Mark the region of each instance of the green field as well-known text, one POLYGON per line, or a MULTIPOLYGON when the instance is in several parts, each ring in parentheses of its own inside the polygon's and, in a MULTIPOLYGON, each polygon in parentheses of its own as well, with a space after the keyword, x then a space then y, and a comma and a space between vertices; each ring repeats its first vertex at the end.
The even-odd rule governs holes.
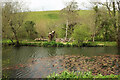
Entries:
POLYGON ((59 15, 59 11, 41 11, 37 12, 27 12, 27 16, 26 21, 31 20, 29 21, 33 21, 37 23, 38 23, 42 20, 46 21, 47 20, 56 20, 60 19, 59 15))
MULTIPOLYGON (((38 11, 34 12, 27 12, 27 16, 26 21, 30 20, 28 21, 34 21, 35 23, 39 23, 41 21, 46 21, 44 22, 51 21, 56 21, 61 19, 62 17, 60 15, 60 11, 38 11)), ((78 11, 78 12, 81 17, 84 16, 86 17, 90 15, 93 11, 91 10, 82 10, 78 11)))

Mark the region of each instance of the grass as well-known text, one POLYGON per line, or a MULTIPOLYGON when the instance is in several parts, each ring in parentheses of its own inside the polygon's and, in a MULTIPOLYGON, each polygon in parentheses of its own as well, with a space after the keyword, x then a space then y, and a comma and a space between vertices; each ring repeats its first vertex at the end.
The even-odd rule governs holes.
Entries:
MULTIPOLYGON (((23 46, 38 46, 42 47, 40 46, 45 47, 102 47, 107 46, 105 47, 110 46, 117 46, 117 43, 115 42, 91 42, 83 43, 79 44, 79 45, 73 42, 74 43, 70 43, 68 42, 64 43, 52 41, 53 42, 41 41, 27 40, 28 41, 24 40, 22 41, 20 41, 20 45, 23 46)), ((4 45, 13 45, 11 41, 9 40, 3 40, 2 43, 4 45)), ((13 42, 16 42, 14 39, 13 42)))
POLYGON ((37 24, 39 24, 41 22, 48 23, 49 22, 50 23, 54 21, 56 21, 60 19, 59 12, 60 11, 40 11, 36 12, 27 12, 27 16, 25 20, 26 21, 32 21, 36 23, 37 24))
POLYGON ((98 42, 88 42, 87 44, 90 46, 117 46, 117 43, 115 42, 100 42, 96 41, 98 42))
POLYGON ((67 71, 64 71, 60 74, 55 74, 55 72, 48 76, 46 77, 49 78, 54 78, 58 79, 58 80, 62 78, 62 79, 69 78, 118 78, 120 76, 118 75, 112 75, 114 74, 108 75, 104 75, 100 74, 96 75, 92 75, 92 72, 83 72, 85 73, 81 72, 69 72, 66 70, 67 71))
MULTIPOLYGON (((42 21, 41 20, 45 22, 48 21, 52 22, 50 21, 56 21, 62 18, 61 16, 60 18, 60 13, 59 12, 61 11, 57 10, 59 11, 41 11, 31 12, 27 12, 27 16, 25 21, 29 21, 27 20, 35 22, 36 24, 40 22, 38 21, 42 21)), ((78 12, 81 17, 84 16, 88 16, 94 11, 90 10, 81 10, 78 12)))

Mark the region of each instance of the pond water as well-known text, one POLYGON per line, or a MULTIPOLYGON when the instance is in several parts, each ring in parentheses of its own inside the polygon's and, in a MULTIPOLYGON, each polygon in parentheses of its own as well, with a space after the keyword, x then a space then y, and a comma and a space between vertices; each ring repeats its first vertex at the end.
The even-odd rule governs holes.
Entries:
MULTIPOLYGON (((57 48, 53 47, 46 48, 48 47, 39 47, 21 46, 23 47, 4 46, 2 50, 2 58, 3 72, 3 76, 7 76, 11 78, 40 78, 45 77, 51 73, 55 72, 58 73, 59 73, 67 69, 68 69, 71 71, 88 71, 89 69, 86 67, 85 69, 85 65, 91 65, 92 65, 90 69, 91 70, 95 69, 96 68, 97 70, 98 65, 96 65, 100 60, 99 59, 104 60, 99 64, 103 64, 102 68, 104 69, 108 68, 109 70, 109 67, 104 68, 105 67, 104 63, 105 63, 104 61, 107 60, 111 66, 111 67, 115 67, 115 70, 111 68, 110 70, 112 70, 111 73, 118 74, 119 74, 120 70, 119 67, 120 67, 119 63, 120 55, 120 49, 119 49, 116 47, 83 47, 79 48, 71 47, 61 47, 57 48), (76 68, 75 66, 71 66, 72 62, 76 64, 76 68), (86 62, 86 64, 82 65, 84 61, 86 62), (91 62, 89 62, 87 61, 91 60, 91 62), (114 63, 115 65, 112 64, 114 63), (94 64, 95 66, 93 67, 94 64), (100 58, 98 59, 96 58, 100 58), (79 65, 80 63, 81 65, 79 65), (83 68, 80 68, 81 67, 83 68)), ((100 68, 98 69, 102 70, 101 65, 99 66, 100 68)), ((108 74, 108 72, 107 72, 103 74, 108 74)), ((101 73, 103 72, 101 71, 100 71, 101 73)), ((91 66, 87 66, 89 67, 91 66)))

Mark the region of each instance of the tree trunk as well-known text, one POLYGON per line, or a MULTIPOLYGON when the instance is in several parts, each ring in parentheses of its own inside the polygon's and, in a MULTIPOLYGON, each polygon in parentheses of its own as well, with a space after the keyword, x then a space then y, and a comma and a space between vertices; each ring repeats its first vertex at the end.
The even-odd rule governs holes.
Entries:
POLYGON ((13 33, 16 40, 16 42, 15 46, 20 46, 19 41, 17 35, 17 30, 15 30, 15 27, 14 29, 13 24, 11 20, 10 19, 9 23, 11 27, 11 29, 13 33))
POLYGON ((118 34, 118 39, 117 42, 119 48, 120 46, 120 27, 119 25, 118 34))
POLYGON ((66 26, 66 33, 65 40, 67 40, 68 32, 68 21, 67 19, 66 26))
POLYGON ((19 42, 16 31, 11 25, 11 28, 15 37, 16 41, 16 45, 14 46, 20 46, 19 42))
POLYGON ((18 38, 16 34, 14 34, 15 36, 16 42, 16 46, 20 46, 18 38))
POLYGON ((10 38, 9 39, 11 40, 12 44, 14 44, 13 40, 10 38))
POLYGON ((112 2, 113 6, 113 23, 116 33, 115 31, 116 37, 115 35, 116 42, 118 38, 117 39, 118 35, 118 31, 117 33, 118 29, 116 28, 118 28, 116 24, 116 12, 115 1, 112 2))
POLYGON ((95 32, 93 35, 93 40, 92 40, 94 43, 95 39, 95 32))
POLYGON ((114 18, 116 15, 116 11, 115 2, 113 0, 113 14, 114 18))
POLYGON ((118 19, 119 23, 118 21, 118 25, 117 38, 117 43, 119 48, 120 46, 120 11, 118 14, 118 19))
POLYGON ((118 21, 117 34, 117 42, 119 48, 120 46, 120 2, 117 2, 118 8, 118 21))
POLYGON ((108 28, 106 26, 105 31, 105 40, 103 41, 108 41, 108 28))

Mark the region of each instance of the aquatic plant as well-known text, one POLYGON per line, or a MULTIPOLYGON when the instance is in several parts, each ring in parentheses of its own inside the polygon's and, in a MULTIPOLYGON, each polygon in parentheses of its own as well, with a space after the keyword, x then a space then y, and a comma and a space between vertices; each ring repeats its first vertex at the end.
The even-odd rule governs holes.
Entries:
POLYGON ((69 72, 66 70, 64 71, 63 72, 59 74, 55 74, 55 72, 48 76, 46 77, 49 78, 55 78, 59 79, 72 78, 118 78, 120 76, 118 75, 112 75, 114 74, 108 75, 104 75, 100 74, 96 75, 92 75, 92 72, 69 72))

